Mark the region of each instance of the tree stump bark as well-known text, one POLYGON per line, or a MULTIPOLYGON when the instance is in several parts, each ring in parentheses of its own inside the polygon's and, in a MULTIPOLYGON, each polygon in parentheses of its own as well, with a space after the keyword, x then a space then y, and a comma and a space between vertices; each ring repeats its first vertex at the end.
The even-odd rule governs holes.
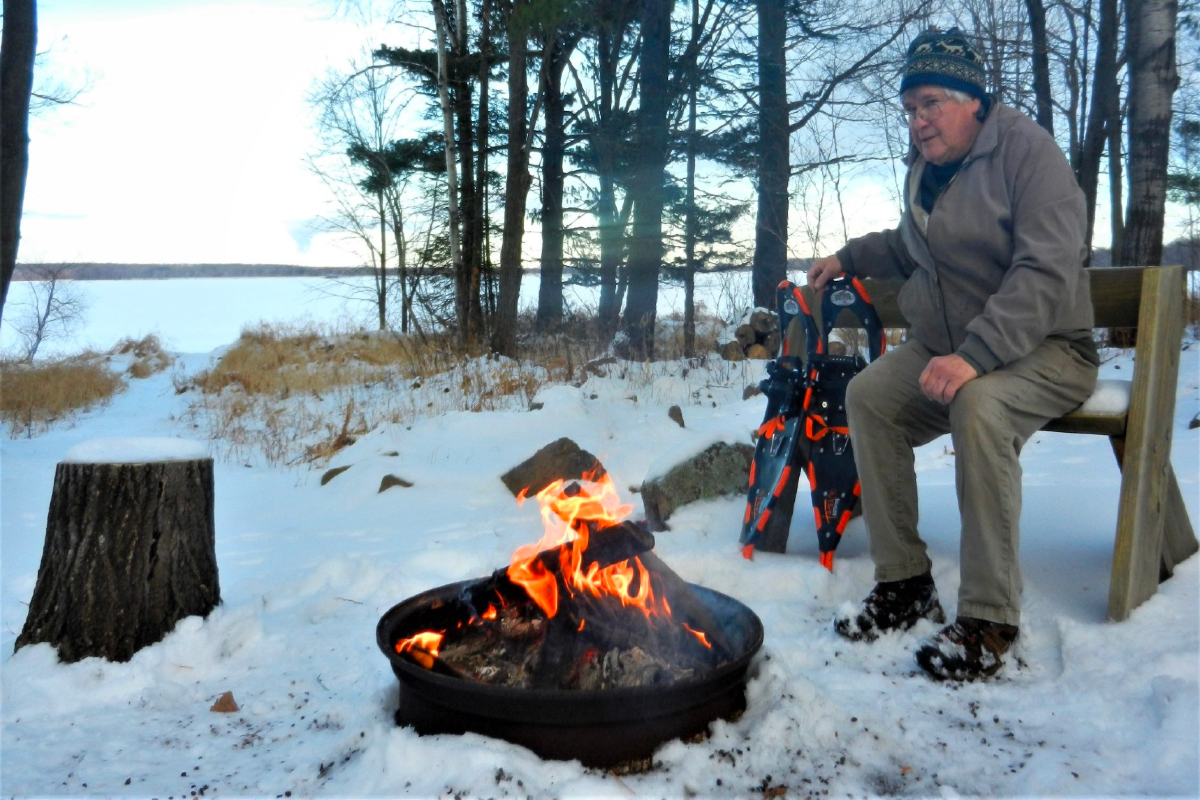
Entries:
POLYGON ((95 656, 126 662, 141 648, 159 641, 185 616, 208 614, 220 601, 215 545, 213 467, 211 457, 134 463, 84 463, 65 461, 57 465, 41 563, 29 613, 15 648, 44 641, 54 645, 65 663, 95 656))

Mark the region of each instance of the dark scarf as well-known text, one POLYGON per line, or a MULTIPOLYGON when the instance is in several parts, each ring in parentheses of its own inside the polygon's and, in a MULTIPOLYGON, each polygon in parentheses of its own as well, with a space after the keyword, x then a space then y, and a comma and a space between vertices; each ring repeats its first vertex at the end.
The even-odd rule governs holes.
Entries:
POLYGON ((923 171, 919 188, 920 204, 926 213, 930 213, 937 198, 950 182, 961 166, 964 159, 942 165, 937 165, 927 162, 923 171))

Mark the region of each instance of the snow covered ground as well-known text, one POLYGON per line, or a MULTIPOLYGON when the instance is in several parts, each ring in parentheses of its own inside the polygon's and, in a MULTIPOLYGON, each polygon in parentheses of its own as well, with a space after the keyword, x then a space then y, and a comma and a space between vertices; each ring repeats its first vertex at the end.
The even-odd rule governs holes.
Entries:
MULTIPOLYGON (((535 505, 517 506, 498 476, 561 435, 599 456, 640 517, 640 499, 627 490, 678 457, 717 439, 745 441, 761 421, 763 398, 742 401, 743 385, 759 380, 761 365, 711 372, 673 364, 631 383, 612 377, 543 390, 541 411, 451 414, 366 435, 329 464, 351 468, 321 487, 321 470, 270 468, 219 460, 216 469, 216 541, 223 604, 206 619, 187 618, 166 638, 123 665, 92 659, 64 666, 47 644, 11 652, 35 585, 55 464, 73 448, 96 438, 193 437, 167 372, 133 384, 109 406, 31 440, 0 438, 0 679, 2 683, 0 789, 5 796, 260 797, 717 797, 833 795, 1016 796, 1200 795, 1200 560, 1193 557, 1125 624, 1105 621, 1119 474, 1105 438, 1038 433, 1026 448, 1023 561, 1026 582, 1021 640, 1000 678, 975 685, 938 684, 917 673, 911 653, 932 624, 870 644, 848 644, 831 633, 831 617, 870 590, 872 570, 861 520, 850 524, 831 575, 817 563, 815 537, 798 512, 788 554, 742 559, 736 542, 744 498, 697 503, 679 510, 658 538, 657 552, 683 577, 741 599, 763 619, 767 639, 751 668, 746 714, 714 725, 706 742, 663 744, 649 773, 618 776, 571 762, 548 762, 517 746, 475 735, 422 737, 393 723, 398 685, 374 640, 375 624, 389 606, 428 588, 489 573, 542 531, 535 505), (231 715, 208 710, 228 690, 242 708, 231 715), (391 472, 415 484, 377 493, 381 477, 391 472), (671 404, 682 405, 686 429, 666 419, 671 404)), ((958 581, 953 459, 944 439, 919 451, 923 525, 943 601, 953 615, 958 581)), ((1200 347, 1193 343, 1183 354, 1172 456, 1194 527, 1200 517, 1200 431, 1186 428, 1200 407, 1200 347)), ((1104 366, 1102 377, 1128 376, 1129 358, 1119 356, 1104 366)), ((183 370, 200 370, 211 355, 183 355, 183 370)))

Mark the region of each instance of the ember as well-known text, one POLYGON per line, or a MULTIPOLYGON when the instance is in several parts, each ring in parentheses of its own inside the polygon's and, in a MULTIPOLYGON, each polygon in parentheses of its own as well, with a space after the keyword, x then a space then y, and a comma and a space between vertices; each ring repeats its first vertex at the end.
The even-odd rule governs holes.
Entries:
POLYGON ((508 567, 463 588, 456 602, 439 606, 428 620, 430 627, 395 641, 395 651, 429 670, 476 682, 517 688, 594 690, 671 684, 709 673, 730 659, 731 651, 722 639, 721 627, 690 587, 651 552, 654 537, 636 524, 624 521, 632 507, 620 504, 610 477, 606 475, 582 484, 556 481, 537 494, 545 531, 541 541, 517 548, 508 567))

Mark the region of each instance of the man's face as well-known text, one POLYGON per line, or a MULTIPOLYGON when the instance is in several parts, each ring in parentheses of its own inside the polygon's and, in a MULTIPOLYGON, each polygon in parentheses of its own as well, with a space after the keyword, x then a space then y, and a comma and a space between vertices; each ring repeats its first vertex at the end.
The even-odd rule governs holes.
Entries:
POLYGON ((918 86, 906 91, 902 97, 902 104, 910 119, 909 128, 913 142, 927 162, 942 165, 960 160, 968 153, 983 125, 975 116, 980 107, 980 101, 976 98, 963 102, 951 99, 942 88, 927 86, 918 86))

